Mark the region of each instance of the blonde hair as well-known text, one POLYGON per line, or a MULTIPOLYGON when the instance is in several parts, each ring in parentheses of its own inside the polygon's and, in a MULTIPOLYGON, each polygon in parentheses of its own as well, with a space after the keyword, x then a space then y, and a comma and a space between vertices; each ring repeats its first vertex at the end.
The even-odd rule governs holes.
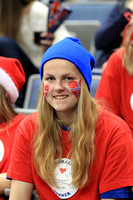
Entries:
POLYGON ((130 34, 131 34, 129 29, 132 27, 133 30, 133 19, 127 26, 125 30, 124 40, 125 52, 123 59, 123 61, 124 69, 125 67, 128 72, 129 76, 133 76, 133 44, 131 44, 130 38, 130 34))
MULTIPOLYGON (((89 179, 89 174, 90 170, 89 169, 93 162, 95 155, 95 144, 94 146, 95 138, 95 131, 98 112, 97 106, 94 100, 90 95, 88 88, 83 78, 82 77, 81 83, 81 87, 80 96, 75 115, 75 122, 71 125, 70 134, 70 140, 72 144, 72 148, 69 152, 68 157, 70 157, 72 165, 72 184, 76 187, 82 188, 86 183, 89 179)), ((42 84, 39 98, 38 111, 39 133, 36 134, 36 140, 34 144, 35 162, 35 167, 37 171, 41 178, 51 185, 56 185, 55 177, 54 176, 54 172, 56 165, 54 162, 58 154, 58 161, 60 161, 62 154, 62 143, 60 123, 61 123, 57 118, 54 109, 49 105, 44 96, 43 91, 43 86, 42 84)))
POLYGON ((17 114, 13 107, 6 91, 3 86, 0 85, 0 123, 7 122, 11 123, 10 122, 17 114))
POLYGON ((132 10, 133 8, 133 0, 126 0, 125 5, 126 9, 127 7, 132 10))

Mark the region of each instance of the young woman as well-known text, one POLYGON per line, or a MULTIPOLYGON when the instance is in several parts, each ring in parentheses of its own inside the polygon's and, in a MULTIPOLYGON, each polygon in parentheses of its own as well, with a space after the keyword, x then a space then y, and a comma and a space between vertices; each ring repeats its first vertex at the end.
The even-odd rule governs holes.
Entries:
POLYGON ((23 86, 25 82, 25 75, 22 67, 19 61, 16 59, 1 57, 0 58, 0 200, 5 198, 4 193, 4 189, 6 188, 10 188, 10 181, 6 179, 6 174, 10 161, 12 147, 17 127, 20 122, 25 116, 24 114, 19 114, 19 115, 16 113, 12 104, 14 104, 18 97, 19 92, 20 90, 23 86))
POLYGON ((91 54, 87 50, 83 48, 79 40, 75 38, 68 37, 48 48, 42 59, 40 74, 42 82, 38 105, 38 112, 26 117, 19 127, 13 149, 12 157, 7 176, 12 179, 12 183, 10 196, 10 200, 22 200, 20 199, 30 200, 34 185, 41 200, 49 199, 52 200, 67 199, 76 200, 83 200, 88 199, 93 200, 127 198, 130 196, 130 188, 133 184, 133 141, 131 132, 126 123, 120 118, 99 106, 89 94, 92 76, 91 69, 93 69, 95 61, 91 54))
POLYGON ((124 31, 123 42, 123 46, 112 54, 107 62, 107 63, 106 67, 104 71, 95 96, 97 98, 103 98, 107 103, 116 115, 120 116, 122 118, 126 121, 130 128, 133 133, 133 55, 133 20, 131 20, 127 25, 124 31))

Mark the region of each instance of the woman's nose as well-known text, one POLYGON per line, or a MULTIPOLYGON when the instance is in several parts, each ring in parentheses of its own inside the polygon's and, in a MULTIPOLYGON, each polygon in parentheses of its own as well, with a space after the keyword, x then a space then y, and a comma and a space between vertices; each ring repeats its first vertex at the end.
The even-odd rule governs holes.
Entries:
POLYGON ((64 87, 62 82, 60 81, 56 81, 55 88, 55 90, 64 90, 64 87))

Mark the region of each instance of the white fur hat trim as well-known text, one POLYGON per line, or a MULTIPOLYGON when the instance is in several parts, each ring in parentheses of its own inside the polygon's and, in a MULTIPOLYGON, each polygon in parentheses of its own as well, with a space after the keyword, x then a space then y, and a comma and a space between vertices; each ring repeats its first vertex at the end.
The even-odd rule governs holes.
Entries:
POLYGON ((19 95, 19 94, 18 90, 13 81, 9 75, 9 74, 4 71, 4 70, 0 68, 0 85, 2 85, 5 89, 9 95, 11 102, 11 103, 15 103, 15 102, 17 99, 19 95))

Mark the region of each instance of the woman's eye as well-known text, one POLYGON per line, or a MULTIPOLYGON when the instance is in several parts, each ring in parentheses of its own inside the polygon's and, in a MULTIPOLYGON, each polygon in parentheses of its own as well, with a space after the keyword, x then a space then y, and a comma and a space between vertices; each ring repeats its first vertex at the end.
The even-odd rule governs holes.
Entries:
POLYGON ((71 77, 66 77, 65 79, 68 81, 72 81, 74 79, 71 77))
POLYGON ((53 77, 49 77, 45 80, 51 81, 55 79, 53 77))

